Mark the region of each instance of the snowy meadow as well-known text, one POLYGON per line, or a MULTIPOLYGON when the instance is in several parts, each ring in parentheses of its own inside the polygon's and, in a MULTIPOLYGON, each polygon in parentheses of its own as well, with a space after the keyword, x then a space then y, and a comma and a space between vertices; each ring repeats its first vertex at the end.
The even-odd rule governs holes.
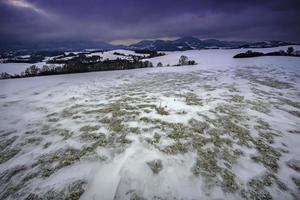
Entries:
MULTIPOLYGON (((155 67, 160 61, 165 67, 51 76, 18 79, 0 80, 0 199, 82 199, 86 200, 135 199, 300 199, 300 59, 296 57, 267 57, 233 59, 234 54, 246 51, 244 49, 232 50, 194 50, 179 52, 168 52, 163 56, 148 59, 155 67), (188 66, 166 67, 177 64, 181 54, 196 61, 198 65, 188 66)), ((267 49, 259 49, 262 53, 287 47, 267 49)), ((300 46, 295 46, 295 50, 300 50, 300 46)))

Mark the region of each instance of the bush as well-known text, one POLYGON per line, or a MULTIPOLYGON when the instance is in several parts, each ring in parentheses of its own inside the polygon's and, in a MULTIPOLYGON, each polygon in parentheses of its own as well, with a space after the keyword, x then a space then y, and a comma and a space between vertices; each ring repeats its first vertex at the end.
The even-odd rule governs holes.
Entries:
POLYGON ((0 76, 0 79, 7 79, 11 78, 11 75, 5 72, 2 72, 0 76))
POLYGON ((294 48, 292 47, 288 47, 287 52, 289 54, 293 54, 294 50, 294 48))
POLYGON ((34 65, 29 66, 31 67, 26 68, 25 73, 26 76, 37 76, 39 72, 40 69, 36 66, 34 65))
POLYGON ((163 67, 163 65, 160 61, 158 64, 157 62, 157 67, 163 67))
POLYGON ((193 60, 189 60, 187 56, 182 55, 179 60, 179 65, 178 63, 179 66, 188 65, 194 65, 197 63, 193 60))
POLYGON ((184 65, 188 65, 188 57, 183 55, 182 55, 179 60, 179 65, 182 65, 180 66, 184 65))

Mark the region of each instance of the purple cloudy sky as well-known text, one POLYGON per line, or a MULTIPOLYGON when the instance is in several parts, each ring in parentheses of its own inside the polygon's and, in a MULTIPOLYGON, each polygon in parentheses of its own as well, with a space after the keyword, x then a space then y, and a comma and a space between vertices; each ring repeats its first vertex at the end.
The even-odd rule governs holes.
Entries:
POLYGON ((0 42, 17 41, 24 41, 76 40, 110 41, 121 40, 155 38, 163 38, 185 36, 196 36, 200 38, 213 38, 229 40, 249 40, 253 41, 264 40, 283 40, 295 42, 300 42, 300 0, 146 0, 50 0, 0 0, 0 42))

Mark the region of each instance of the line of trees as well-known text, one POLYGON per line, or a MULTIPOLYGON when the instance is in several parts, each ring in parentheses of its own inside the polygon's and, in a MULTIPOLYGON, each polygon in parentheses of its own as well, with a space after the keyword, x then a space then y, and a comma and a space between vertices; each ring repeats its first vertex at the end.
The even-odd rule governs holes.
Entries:
POLYGON ((194 65, 197 63, 193 60, 189 60, 187 56, 182 55, 179 60, 179 66, 190 65, 194 65))
MULTIPOLYGON (((137 59, 130 60, 124 59, 109 60, 97 61, 91 62, 91 60, 79 59, 71 59, 73 60, 68 60, 61 66, 53 65, 55 64, 49 65, 45 65, 40 68, 35 65, 32 65, 25 69, 25 71, 20 74, 14 75, 9 74, 3 71, 0 75, 0 79, 19 78, 39 76, 54 75, 64 74, 79 73, 101 71, 124 70, 130 69, 145 68, 153 67, 153 64, 149 61, 144 61, 137 59)), ((179 63, 173 66, 180 66, 193 65, 198 64, 193 60, 189 60, 187 56, 182 55, 179 59, 179 63)), ((157 62, 157 67, 163 67, 163 65, 160 61, 158 64, 157 62)), ((95 57, 95 61, 100 59, 95 57)))
POLYGON ((250 50, 249 50, 244 53, 240 53, 234 56, 233 58, 249 58, 253 57, 268 56, 289 56, 300 57, 300 55, 296 53, 293 47, 287 47, 289 48, 285 51, 283 50, 271 52, 267 53, 257 52, 250 50))
POLYGON ((36 65, 32 65, 25 70, 25 71, 18 75, 11 75, 5 72, 0 74, 0 79, 19 78, 50 75, 67 74, 74 73, 93 72, 98 71, 121 70, 154 67, 150 61, 124 60, 118 59, 116 60, 108 60, 100 61, 92 63, 85 63, 76 61, 72 61, 68 62, 62 66, 49 65, 45 65, 41 68, 37 67, 36 65))

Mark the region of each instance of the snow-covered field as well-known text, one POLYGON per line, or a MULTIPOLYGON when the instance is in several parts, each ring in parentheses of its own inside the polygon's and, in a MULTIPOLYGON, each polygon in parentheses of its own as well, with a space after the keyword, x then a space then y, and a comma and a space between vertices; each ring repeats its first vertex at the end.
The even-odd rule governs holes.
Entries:
MULTIPOLYGON (((85 52, 65 52, 66 56, 67 55, 71 53, 76 54, 83 53, 87 53, 86 55, 87 57, 96 56, 100 56, 102 61, 103 60, 109 59, 107 60, 125 59, 132 59, 132 56, 149 56, 149 54, 140 54, 133 52, 135 51, 125 50, 120 49, 118 50, 114 50, 102 52, 89 53, 85 52), (117 53, 119 54, 114 54, 117 53)), ((33 63, 5 63, 0 61, 0 73, 5 72, 11 74, 11 75, 20 74, 26 70, 26 68, 30 67, 31 65, 35 65, 40 68, 41 68, 45 65, 60 66, 62 66, 62 64, 47 64, 46 61, 50 60, 57 57, 58 56, 53 56, 55 57, 46 57, 46 58, 43 62, 33 63)), ((73 58, 76 56, 69 56, 64 58, 56 59, 61 61, 65 60, 65 61, 73 58)), ((28 55, 24 55, 26 56, 19 56, 24 58, 28 57, 28 55)))
MULTIPOLYGON (((300 59, 293 57, 264 57, 245 59, 233 59, 232 55, 246 50, 210 50, 200 51, 170 52, 165 56, 149 59, 155 66, 159 61, 166 65, 177 64, 180 56, 185 55, 199 63, 193 66, 150 68, 124 71, 102 72, 7 80, 0 80, 0 199, 138 199, 300 199, 300 59)), ((270 51, 275 49, 265 49, 260 51, 270 51)))
MULTIPOLYGON (((16 74, 20 74, 26 70, 26 68, 30 67, 31 65, 35 65, 40 68, 41 68, 45 65, 47 65, 46 62, 40 62, 36 63, 33 63, 35 64, 29 63, 0 63, 0 73, 3 72, 4 72, 8 73, 12 75, 16 74)), ((50 65, 61 66, 61 64, 60 64, 52 64, 50 65)))
POLYGON ((148 54, 138 54, 133 51, 127 50, 123 50, 119 49, 121 50, 114 50, 102 52, 99 52, 87 54, 87 56, 99 56, 104 60, 108 59, 108 60, 125 59, 131 59, 130 55, 131 56, 148 56, 148 54), (120 55, 118 55, 114 53, 122 54, 120 55))

